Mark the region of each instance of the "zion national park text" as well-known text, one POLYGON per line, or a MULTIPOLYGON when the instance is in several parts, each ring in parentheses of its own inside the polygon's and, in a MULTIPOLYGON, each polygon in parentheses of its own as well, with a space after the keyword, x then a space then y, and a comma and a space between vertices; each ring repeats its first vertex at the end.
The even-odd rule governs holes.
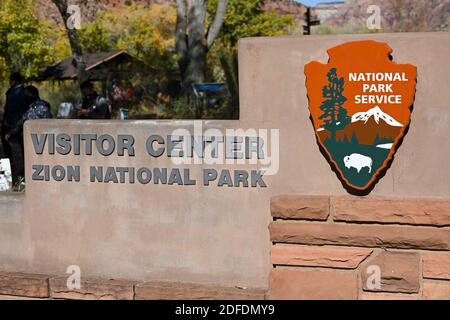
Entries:
MULTIPOLYGON (((165 137, 153 134, 142 145, 149 159, 149 166, 143 166, 122 166, 105 166, 91 165, 87 167, 86 173, 88 181, 92 183, 135 184, 175 185, 184 186, 192 186, 197 185, 197 179, 193 176, 193 172, 200 172, 200 179, 203 186, 216 185, 220 187, 266 188, 263 170, 237 170, 206 168, 202 167, 198 170, 187 168, 161 168, 153 167, 151 161, 164 156, 172 159, 197 157, 211 161, 205 163, 224 164, 257 164, 258 160, 265 159, 264 139, 256 136, 201 136, 197 137, 169 135, 165 137)), ((122 157, 134 158, 136 154, 136 139, 131 135, 125 134, 114 137, 107 134, 102 135, 92 134, 75 134, 71 135, 63 134, 31 134, 31 139, 35 153, 39 158, 43 155, 60 157, 70 155, 84 157, 94 155, 101 158, 115 156, 118 164, 122 157)), ((51 165, 36 163, 31 166, 33 181, 80 182, 83 176, 82 166, 77 165, 51 165)))

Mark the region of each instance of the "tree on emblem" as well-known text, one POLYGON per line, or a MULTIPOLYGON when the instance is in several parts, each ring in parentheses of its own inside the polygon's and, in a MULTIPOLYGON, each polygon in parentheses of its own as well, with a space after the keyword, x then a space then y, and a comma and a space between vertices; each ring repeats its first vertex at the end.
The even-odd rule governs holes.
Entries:
POLYGON ((332 68, 327 74, 328 81, 328 85, 324 86, 322 90, 322 96, 325 100, 321 104, 320 108, 324 113, 318 118, 324 121, 324 128, 331 133, 331 140, 335 142, 336 140, 336 131, 343 130, 351 121, 350 117, 348 116, 347 111, 343 106, 347 99, 343 96, 344 86, 344 77, 338 78, 336 68, 332 68))

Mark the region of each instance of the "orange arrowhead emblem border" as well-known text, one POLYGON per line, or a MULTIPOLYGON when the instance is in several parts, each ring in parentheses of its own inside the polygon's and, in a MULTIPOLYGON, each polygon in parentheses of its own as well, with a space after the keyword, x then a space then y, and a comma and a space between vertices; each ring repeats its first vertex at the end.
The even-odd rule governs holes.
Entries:
POLYGON ((367 195, 388 170, 409 128, 415 95, 417 79, 417 68, 409 64, 398 64, 392 61, 392 50, 387 44, 373 41, 356 41, 342 44, 328 50, 329 60, 327 64, 314 61, 305 65, 306 84, 310 113, 317 141, 322 152, 348 192, 358 195, 367 195))

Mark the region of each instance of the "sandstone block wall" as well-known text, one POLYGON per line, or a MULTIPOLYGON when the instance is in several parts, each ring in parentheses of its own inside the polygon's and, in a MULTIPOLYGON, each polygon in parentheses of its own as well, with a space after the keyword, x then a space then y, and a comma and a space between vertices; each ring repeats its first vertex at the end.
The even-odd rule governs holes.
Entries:
POLYGON ((271 262, 273 266, 270 274, 269 299, 450 299, 450 201, 442 199, 414 199, 335 197, 286 195, 271 198, 271 212, 274 220, 269 227, 272 244, 271 253, 271 262))
POLYGON ((52 275, 0 272, 0 300, 49 300, 132 300, 263 300, 267 297, 265 290, 242 287, 231 287, 175 282, 153 282, 99 278, 81 278, 80 288, 68 287, 68 275, 62 275, 58 276, 52 275))

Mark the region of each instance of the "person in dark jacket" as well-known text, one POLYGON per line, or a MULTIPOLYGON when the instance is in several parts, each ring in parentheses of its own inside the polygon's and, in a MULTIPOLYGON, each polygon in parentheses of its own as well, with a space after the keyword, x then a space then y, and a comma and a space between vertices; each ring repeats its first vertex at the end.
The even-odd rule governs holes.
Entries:
POLYGON ((36 87, 32 86, 25 87, 23 92, 25 104, 28 106, 27 110, 6 135, 6 140, 8 141, 12 138, 16 138, 23 142, 22 136, 24 123, 29 120, 44 119, 53 118, 51 111, 51 107, 49 103, 45 101, 40 98, 39 91, 36 87))
MULTIPOLYGON (((51 108, 49 103, 41 99, 37 88, 33 86, 28 86, 23 89, 23 94, 25 103, 28 107, 24 114, 22 116, 14 125, 5 136, 5 140, 8 142, 14 139, 16 141, 20 144, 22 153, 22 159, 23 161, 24 153, 23 128, 25 122, 29 120, 44 119, 53 118, 51 111, 51 108)), ((18 175, 23 177, 24 169, 23 167, 17 169, 18 175)), ((22 164, 24 163, 22 160, 22 164)))
POLYGON ((92 83, 90 81, 86 81, 81 84, 81 89, 83 97, 78 111, 77 112, 77 118, 82 119, 110 119, 111 115, 108 102, 105 98, 97 94, 92 83))
POLYGON ((6 139, 6 136, 15 125, 18 120, 20 120, 25 110, 26 105, 24 100, 23 91, 24 87, 23 83, 23 79, 20 73, 12 73, 10 76, 10 87, 6 94, 6 102, 4 110, 3 117, 1 124, 0 136, 4 154, 5 157, 10 159, 11 162, 13 162, 12 151, 11 147, 9 143, 6 139))

